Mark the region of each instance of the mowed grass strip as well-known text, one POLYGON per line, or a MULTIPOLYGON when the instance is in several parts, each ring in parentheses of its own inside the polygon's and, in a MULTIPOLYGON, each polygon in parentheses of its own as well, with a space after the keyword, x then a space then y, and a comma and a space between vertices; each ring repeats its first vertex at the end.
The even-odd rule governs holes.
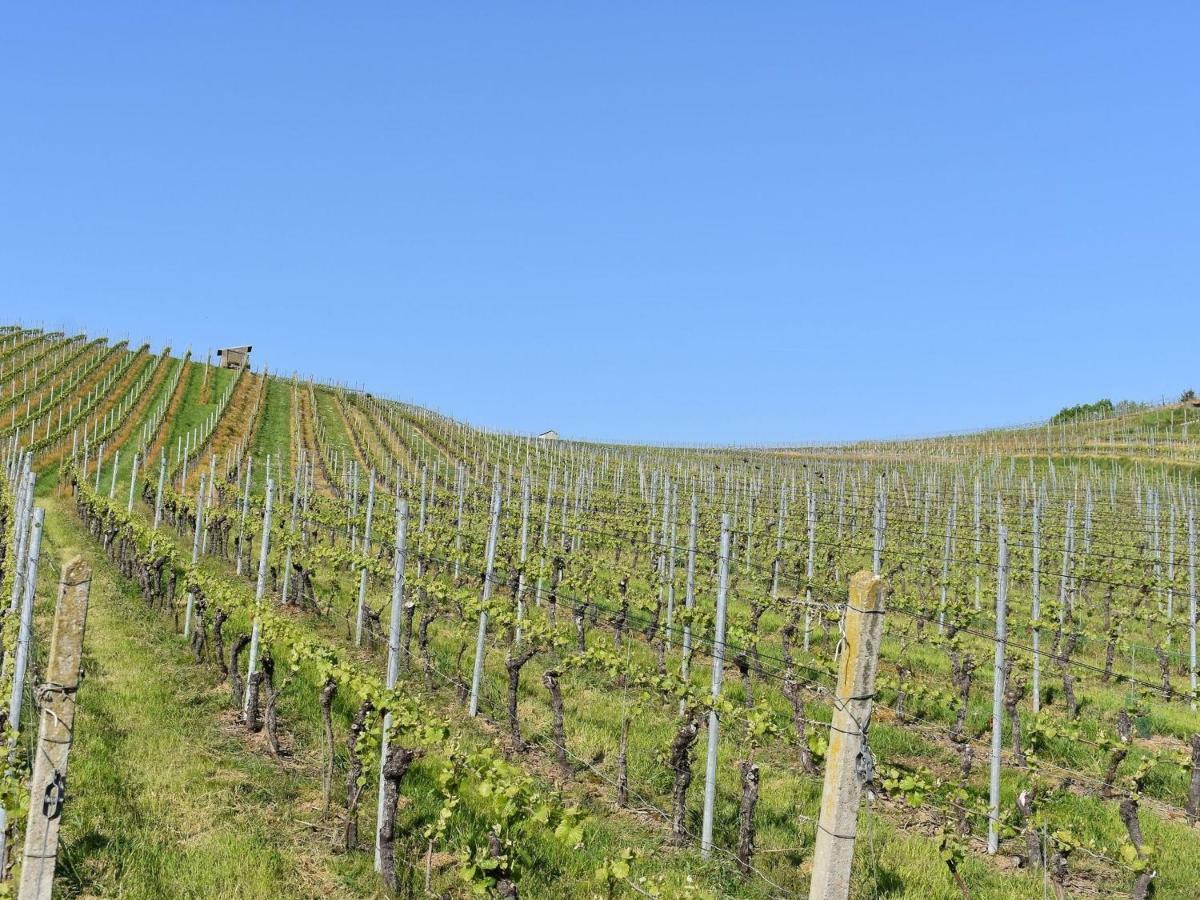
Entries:
POLYGON ((81 550, 94 567, 81 685, 55 894, 64 897, 310 897, 371 896, 376 890, 359 867, 332 852, 330 836, 313 805, 312 774, 274 761, 230 724, 226 688, 215 684, 212 674, 195 667, 167 620, 148 610, 135 590, 109 565, 71 515, 68 499, 46 498, 48 524, 40 596, 41 634, 48 635, 59 564, 81 550))

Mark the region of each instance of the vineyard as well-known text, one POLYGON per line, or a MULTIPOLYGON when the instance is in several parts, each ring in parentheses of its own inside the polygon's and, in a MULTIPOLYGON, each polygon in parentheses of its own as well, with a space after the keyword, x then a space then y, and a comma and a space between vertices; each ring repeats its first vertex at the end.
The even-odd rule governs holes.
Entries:
MULTIPOLYGON (((273 373, 220 368, 165 349, 10 326, 0 331, 0 558, 8 760, 3 785, 9 887, 19 878, 41 676, 60 551, 79 552, 112 587, 107 623, 155 652, 138 689, 187 691, 195 702, 162 710, 154 727, 209 727, 213 743, 170 755, 189 790, 238 777, 238 794, 272 801, 206 812, 206 826, 170 828, 172 802, 148 817, 189 888, 150 867, 135 841, 123 846, 103 822, 129 803, 96 749, 123 720, 129 700, 90 710, 85 676, 74 738, 81 765, 67 782, 56 892, 68 897, 112 893, 243 896, 807 897, 820 877, 846 880, 852 897, 1194 897, 1200 895, 1200 730, 1196 626, 1200 408, 1191 400, 1159 406, 1077 406, 1057 422, 923 439, 782 448, 674 448, 588 443, 488 432, 407 403, 273 373), (851 786, 850 835, 827 827, 839 771, 851 786), (869 691, 847 693, 843 680, 864 651, 869 691), (203 835, 231 820, 240 841, 221 851, 203 835), (823 843, 846 857, 830 874, 823 843), (188 847, 199 846, 206 864, 188 869, 188 847)), ((102 673, 135 651, 96 644, 90 664, 102 673)))

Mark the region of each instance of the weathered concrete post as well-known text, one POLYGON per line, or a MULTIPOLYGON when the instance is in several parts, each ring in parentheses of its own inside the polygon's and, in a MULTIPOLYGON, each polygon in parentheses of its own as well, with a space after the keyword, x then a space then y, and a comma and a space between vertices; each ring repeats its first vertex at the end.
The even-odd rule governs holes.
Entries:
POLYGON ((75 709, 75 692, 79 684, 83 641, 90 593, 91 567, 80 557, 75 557, 64 568, 59 588, 45 681, 38 690, 42 709, 31 783, 31 799, 27 822, 19 895, 24 900, 50 900, 52 892, 75 709))
POLYGON ((883 620, 884 581, 879 576, 864 571, 852 576, 845 618, 844 647, 840 657, 837 690, 831 725, 819 822, 815 841, 813 870, 810 886, 810 900, 844 900, 849 894, 858 812, 863 787, 862 770, 869 757, 866 738, 873 702, 883 620))

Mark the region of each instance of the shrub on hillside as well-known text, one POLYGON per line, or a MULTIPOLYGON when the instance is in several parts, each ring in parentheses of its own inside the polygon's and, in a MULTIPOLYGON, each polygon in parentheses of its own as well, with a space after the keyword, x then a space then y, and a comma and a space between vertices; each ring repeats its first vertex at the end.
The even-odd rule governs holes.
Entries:
POLYGON ((1110 399, 1105 398, 1094 403, 1084 404, 1063 408, 1051 420, 1051 424, 1059 424, 1076 421, 1100 418, 1113 415, 1114 405, 1110 399))

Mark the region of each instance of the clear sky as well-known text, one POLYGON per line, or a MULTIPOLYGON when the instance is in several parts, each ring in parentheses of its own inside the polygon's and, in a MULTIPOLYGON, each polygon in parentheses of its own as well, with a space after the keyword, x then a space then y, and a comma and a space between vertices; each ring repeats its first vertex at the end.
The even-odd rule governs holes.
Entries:
POLYGON ((672 442, 772 442, 917 434, 1038 419, 1076 401, 1170 396, 1200 384, 1200 10, 1195 3, 839 4, 788 3, 184 4, 10 5, 0 35, 0 319, 92 329, 196 349, 251 342, 257 362, 418 402, 483 425, 584 437, 672 442))

